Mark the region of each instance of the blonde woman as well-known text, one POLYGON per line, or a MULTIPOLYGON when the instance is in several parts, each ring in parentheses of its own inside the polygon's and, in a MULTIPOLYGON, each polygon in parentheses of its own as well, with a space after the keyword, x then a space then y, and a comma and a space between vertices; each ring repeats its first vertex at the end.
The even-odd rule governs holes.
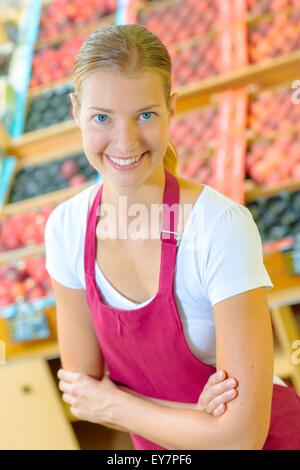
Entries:
POLYGON ((79 52, 74 69, 74 92, 71 96, 74 118, 81 130, 85 156, 103 178, 103 183, 89 188, 58 206, 50 216, 46 229, 47 268, 52 280, 57 306, 58 336, 63 368, 59 372, 59 388, 77 418, 130 432, 136 449, 300 449, 300 402, 293 390, 283 384, 273 384, 273 360, 272 329, 265 291, 272 286, 262 260, 261 242, 255 225, 248 210, 206 185, 191 183, 176 175, 177 153, 167 133, 176 108, 176 94, 171 92, 171 65, 168 51, 158 38, 141 25, 104 26, 89 36, 79 52))

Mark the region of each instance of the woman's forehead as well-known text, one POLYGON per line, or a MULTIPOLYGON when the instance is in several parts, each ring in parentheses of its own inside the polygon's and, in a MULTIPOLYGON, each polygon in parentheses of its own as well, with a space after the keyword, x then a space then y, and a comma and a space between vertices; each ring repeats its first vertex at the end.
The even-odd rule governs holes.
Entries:
POLYGON ((129 76, 120 72, 97 70, 89 75, 83 82, 81 88, 82 99, 86 102, 87 106, 96 106, 95 100, 99 106, 107 107, 112 107, 113 103, 120 104, 120 100, 124 102, 130 100, 139 103, 146 100, 145 106, 156 104, 162 104, 164 100, 163 88, 160 76, 156 73, 150 72, 141 72, 137 74, 129 76))

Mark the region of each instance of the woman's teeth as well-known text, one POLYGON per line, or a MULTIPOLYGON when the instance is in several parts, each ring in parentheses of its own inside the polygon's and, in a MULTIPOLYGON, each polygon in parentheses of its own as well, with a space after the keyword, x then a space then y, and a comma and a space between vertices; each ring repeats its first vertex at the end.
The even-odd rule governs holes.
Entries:
POLYGON ((109 159, 114 163, 124 166, 129 165, 133 163, 138 161, 143 156, 145 152, 144 153, 137 157, 133 157, 128 159, 120 159, 114 158, 109 156, 109 159))

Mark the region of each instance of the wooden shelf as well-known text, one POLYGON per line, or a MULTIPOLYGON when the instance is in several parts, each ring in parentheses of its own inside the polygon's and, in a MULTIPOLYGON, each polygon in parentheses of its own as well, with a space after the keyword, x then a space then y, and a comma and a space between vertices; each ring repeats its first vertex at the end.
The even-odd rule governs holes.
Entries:
POLYGON ((266 60, 257 64, 248 65, 227 74, 218 75, 214 77, 181 87, 179 91, 181 96, 178 103, 177 110, 179 112, 199 106, 204 106, 210 103, 213 95, 230 89, 234 89, 249 85, 256 84, 262 88, 269 87, 289 80, 293 80, 297 77, 300 65, 300 51, 298 51, 279 57, 266 60))
POLYGON ((3 252, 0 252, 0 265, 9 263, 10 262, 14 260, 23 259, 28 257, 32 257, 38 255, 43 255, 45 252, 45 248, 44 244, 38 244, 40 245, 35 245, 23 247, 18 249, 11 250, 3 252))
POLYGON ((293 180, 280 183, 270 186, 259 185, 255 184, 252 180, 247 180, 245 183, 245 189, 246 203, 249 203, 259 198, 266 197, 271 197, 279 193, 284 192, 290 192, 300 190, 300 180, 293 180))
POLYGON ((299 8, 295 7, 288 7, 288 8, 280 10, 281 11, 272 11, 259 14, 253 13, 248 13, 247 18, 248 27, 256 26, 256 25, 261 23, 267 21, 273 20, 275 17, 285 15, 289 15, 293 13, 299 12, 299 8))
POLYGON ((37 86, 29 89, 28 95, 28 99, 29 103, 35 97, 48 92, 54 89, 55 88, 63 87, 67 85, 71 84, 72 78, 70 77, 64 77, 63 79, 51 82, 45 85, 37 86))
POLYGON ((15 215, 16 214, 22 212, 36 209, 48 204, 53 204, 58 203, 67 199, 71 197, 90 186, 97 183, 94 181, 89 181, 79 186, 66 188, 61 190, 49 193, 39 196, 20 201, 13 203, 8 204, 1 209, 0 215, 3 216, 15 215))
POLYGON ((70 120, 65 122, 54 125, 47 128, 41 129, 25 134, 18 138, 10 141, 9 145, 6 150, 6 153, 16 156, 18 158, 29 157, 33 155, 40 159, 55 154, 61 154, 62 152, 65 154, 76 152, 82 148, 82 142, 80 130, 74 121, 70 120))

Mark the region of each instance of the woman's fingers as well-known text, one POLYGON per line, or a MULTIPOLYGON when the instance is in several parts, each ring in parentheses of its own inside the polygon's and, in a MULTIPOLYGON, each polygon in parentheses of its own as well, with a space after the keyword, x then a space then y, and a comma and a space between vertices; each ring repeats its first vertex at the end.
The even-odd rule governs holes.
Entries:
POLYGON ((64 381, 60 380, 58 386, 59 390, 67 393, 72 394, 73 388, 72 384, 68 383, 64 381))
POLYGON ((217 396, 210 401, 207 406, 207 410, 208 412, 213 414, 215 410, 217 410, 220 405, 224 405, 228 403, 237 397, 238 391, 234 388, 231 389, 226 391, 220 395, 217 396))
POLYGON ((220 370, 211 375, 200 396, 197 407, 199 409, 201 409, 215 416, 219 416, 226 411, 226 403, 228 403, 236 397, 238 393, 236 389, 238 382, 233 378, 226 378, 228 374, 224 371, 220 370))
POLYGON ((225 380, 227 375, 225 371, 220 370, 210 376, 208 381, 204 388, 205 389, 210 388, 210 387, 219 383, 225 380))
POLYGON ((76 404, 76 399, 74 398, 75 397, 66 393, 63 393, 62 398, 64 402, 72 406, 76 404))
POLYGON ((226 405, 223 403, 221 404, 214 410, 212 414, 217 417, 217 416, 221 416, 226 410, 226 405))
POLYGON ((207 390, 207 399, 210 401, 217 397, 221 395, 225 392, 229 390, 234 389, 237 385, 237 383, 235 379, 231 378, 225 380, 220 383, 213 385, 208 389, 207 390))
POLYGON ((69 383, 73 383, 74 381, 78 381, 82 376, 82 374, 77 372, 67 371, 63 369, 59 369, 57 375, 59 379, 69 383))

